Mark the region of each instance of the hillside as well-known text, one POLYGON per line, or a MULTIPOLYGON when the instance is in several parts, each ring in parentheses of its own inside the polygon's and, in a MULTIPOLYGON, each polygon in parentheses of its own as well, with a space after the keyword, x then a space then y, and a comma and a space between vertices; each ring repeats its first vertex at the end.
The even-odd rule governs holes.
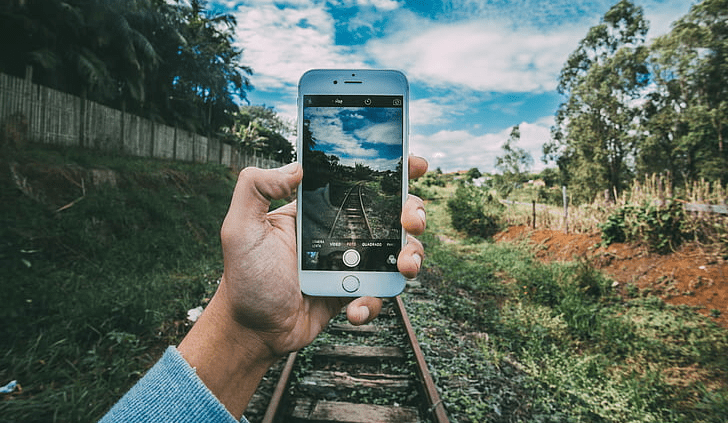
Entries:
POLYGON ((565 234, 561 231, 543 230, 533 230, 524 226, 514 226, 499 234, 494 238, 498 241, 528 240, 537 245, 536 256, 545 261, 571 261, 583 257, 589 258, 592 265, 606 273, 617 283, 620 291, 627 296, 633 294, 632 290, 638 289, 642 295, 657 295, 670 304, 695 307, 698 312, 710 318, 725 328, 728 328, 728 264, 714 255, 706 253, 693 245, 684 245, 678 250, 666 255, 649 252, 646 247, 622 243, 615 243, 607 247, 600 246, 602 241, 599 234, 565 234))
POLYGON ((186 311, 199 305, 222 273, 219 227, 226 212, 236 175, 220 165, 193 165, 166 161, 109 156, 82 150, 33 147, 29 150, 4 152, 0 167, 0 279, 3 305, 0 309, 0 338, 4 341, 0 360, 0 383, 17 380, 22 389, 0 397, 0 416, 14 416, 15 421, 95 421, 153 364, 167 345, 176 344, 187 331, 186 311))

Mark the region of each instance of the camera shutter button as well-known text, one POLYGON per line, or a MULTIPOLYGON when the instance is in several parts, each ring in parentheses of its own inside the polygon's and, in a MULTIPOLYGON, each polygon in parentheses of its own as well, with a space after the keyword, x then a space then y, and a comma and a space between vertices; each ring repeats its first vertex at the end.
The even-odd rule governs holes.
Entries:
POLYGON ((349 249, 343 253, 342 259, 345 265, 349 267, 354 267, 358 265, 360 261, 360 255, 357 251, 353 249, 349 249))

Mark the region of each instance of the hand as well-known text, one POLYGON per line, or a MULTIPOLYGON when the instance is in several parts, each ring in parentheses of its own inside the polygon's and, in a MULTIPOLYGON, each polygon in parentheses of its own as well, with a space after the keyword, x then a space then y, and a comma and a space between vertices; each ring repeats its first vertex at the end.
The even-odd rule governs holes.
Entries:
MULTIPOLYGON (((221 232, 224 263, 224 273, 218 290, 205 311, 178 349, 217 397, 239 418, 248 400, 241 391, 252 388, 251 395, 267 368, 286 352, 297 350, 309 344, 327 324, 347 304, 347 317, 352 324, 364 324, 375 318, 381 310, 382 300, 365 296, 359 299, 312 297, 301 294, 297 272, 295 220, 296 204, 292 203, 268 213, 271 200, 285 198, 291 194, 302 178, 302 170, 297 163, 279 169, 267 170, 248 168, 241 172, 221 232)), ((413 278, 418 273, 423 257, 423 244, 408 235, 408 242, 399 255, 398 268, 403 275, 413 278)), ((423 201, 411 195, 403 208, 402 225, 407 232, 416 235, 422 234, 426 225, 423 201)), ((426 160, 410 156, 409 174, 412 179, 423 175, 427 169, 426 160)))

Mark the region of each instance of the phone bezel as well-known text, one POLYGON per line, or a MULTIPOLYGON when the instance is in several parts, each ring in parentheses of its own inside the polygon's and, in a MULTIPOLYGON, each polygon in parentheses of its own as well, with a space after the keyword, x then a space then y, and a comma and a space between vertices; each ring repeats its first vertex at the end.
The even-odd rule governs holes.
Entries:
MULTIPOLYGON (((402 96, 403 120, 402 159, 402 208, 407 198, 408 190, 409 112, 409 87, 405 74, 395 70, 348 69, 315 69, 304 73, 299 81, 297 106, 298 122, 297 151, 302 152, 303 116, 303 99, 305 95, 393 95, 402 96)), ((307 270, 302 269, 302 213, 301 209, 302 199, 302 186, 298 185, 297 202, 297 269, 302 292, 308 295, 317 296, 357 297, 362 296, 391 297, 401 293, 407 281, 400 272, 307 270), (354 276, 360 282, 357 291, 350 292, 343 288, 343 280, 349 276, 354 276)), ((406 232, 402 228, 401 235, 401 248, 406 244, 406 232)), ((302 154, 298 153, 298 161, 302 164, 302 154)))

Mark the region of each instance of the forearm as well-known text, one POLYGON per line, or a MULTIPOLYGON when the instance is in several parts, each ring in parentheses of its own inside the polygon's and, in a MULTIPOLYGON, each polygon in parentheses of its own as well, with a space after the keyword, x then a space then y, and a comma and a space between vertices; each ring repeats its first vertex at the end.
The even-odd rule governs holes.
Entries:
POLYGON ((271 354, 267 346, 252 332, 235 323, 222 300, 216 295, 203 314, 177 348, 180 353, 210 390, 235 418, 240 419, 257 386, 269 367, 279 358, 271 354))
MULTIPOLYGON (((204 384, 174 347, 169 347, 162 357, 114 406, 101 420, 101 423, 166 422, 215 422, 220 423, 241 421, 239 416, 234 417, 204 384)), ((248 422, 244 418, 241 422, 248 422)))

